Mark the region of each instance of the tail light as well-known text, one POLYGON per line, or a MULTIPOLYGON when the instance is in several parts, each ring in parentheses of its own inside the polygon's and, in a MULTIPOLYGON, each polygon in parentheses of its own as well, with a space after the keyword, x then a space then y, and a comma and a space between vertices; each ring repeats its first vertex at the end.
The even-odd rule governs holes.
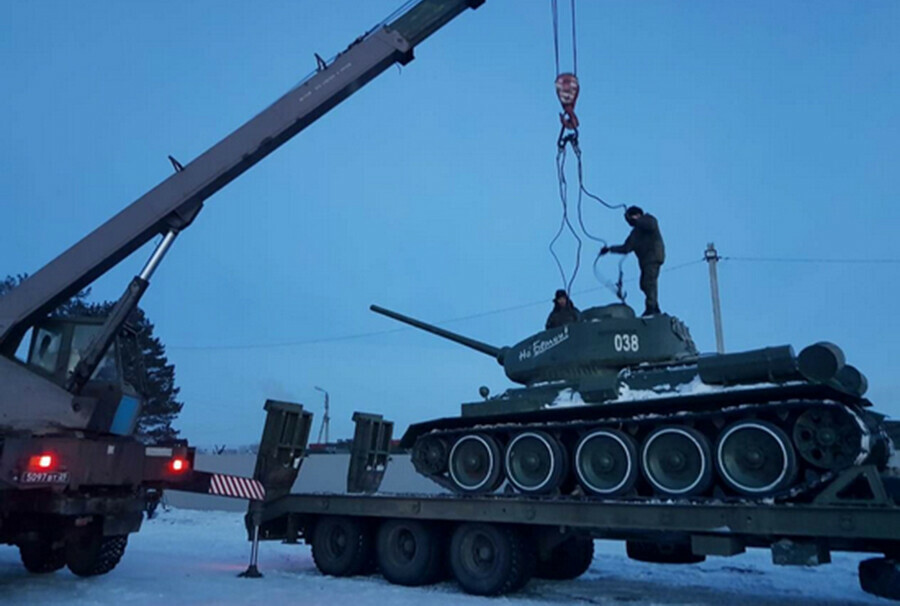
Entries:
POLYGON ((43 472, 54 471, 58 466, 58 460, 52 453, 44 453, 42 454, 33 456, 29 458, 28 467, 28 471, 43 472))
POLYGON ((170 460, 169 465, 169 471, 173 473, 179 474, 188 471, 190 467, 189 463, 186 458, 180 457, 175 457, 170 460))

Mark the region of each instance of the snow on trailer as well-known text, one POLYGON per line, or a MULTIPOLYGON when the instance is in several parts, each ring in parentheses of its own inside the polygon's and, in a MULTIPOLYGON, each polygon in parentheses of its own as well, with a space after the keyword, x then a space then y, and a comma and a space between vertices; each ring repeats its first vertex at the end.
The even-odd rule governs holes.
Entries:
MULTIPOLYGON (((266 402, 267 417, 254 476, 265 485, 270 498, 251 506, 245 519, 250 538, 292 544, 306 541, 318 571, 333 577, 352 577, 377 571, 392 584, 423 587, 452 576, 465 592, 480 595, 499 595, 523 590, 531 579, 574 580, 588 571, 594 559, 595 539, 624 540, 627 557, 642 562, 675 564, 702 563, 709 556, 736 556, 751 548, 766 548, 777 565, 812 566, 831 563, 833 551, 883 555, 860 562, 858 569, 859 583, 865 592, 900 600, 900 576, 894 558, 900 557, 900 480, 871 466, 857 466, 836 475, 822 492, 807 504, 640 499, 612 501, 586 497, 533 497, 505 492, 482 496, 377 493, 388 461, 392 424, 378 415, 355 414, 356 427, 347 479, 347 494, 329 493, 293 494, 289 492, 301 468, 312 415, 296 403, 266 402)), ((251 570, 255 571, 258 549, 254 539, 251 570)))

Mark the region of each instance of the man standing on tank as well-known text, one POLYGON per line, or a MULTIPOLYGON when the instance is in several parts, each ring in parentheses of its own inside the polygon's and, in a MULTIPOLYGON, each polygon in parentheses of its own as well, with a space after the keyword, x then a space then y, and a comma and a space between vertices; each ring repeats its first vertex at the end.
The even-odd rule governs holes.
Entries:
POLYGON ((630 206, 625 213, 625 220, 633 229, 626 240, 622 245, 612 246, 605 246, 601 249, 600 254, 614 253, 623 254, 634 252, 641 268, 640 287, 646 296, 645 310, 642 316, 648 316, 661 313, 658 301, 658 278, 661 266, 665 260, 665 248, 657 220, 653 215, 644 213, 642 209, 636 206, 630 206))
POLYGON ((580 313, 569 298, 565 290, 560 289, 556 291, 554 298, 554 307, 549 315, 545 325, 546 329, 556 328, 571 323, 579 321, 581 317, 580 313))

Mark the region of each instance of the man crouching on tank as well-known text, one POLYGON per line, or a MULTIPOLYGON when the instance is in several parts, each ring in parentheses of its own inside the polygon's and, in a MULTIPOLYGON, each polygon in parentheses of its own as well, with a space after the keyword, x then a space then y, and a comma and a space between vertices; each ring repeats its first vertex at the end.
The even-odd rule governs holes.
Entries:
POLYGON ((554 307, 549 315, 545 325, 546 329, 556 328, 571 323, 578 322, 581 318, 580 312, 574 305, 565 290, 560 289, 556 291, 554 298, 554 307))
POLYGON ((642 209, 636 206, 630 206, 625 213, 625 220, 633 229, 626 240, 622 245, 612 246, 604 246, 599 253, 604 255, 610 252, 621 254, 634 252, 638 260, 641 271, 640 286, 645 295, 645 310, 642 316, 647 316, 661 313, 658 302, 658 278, 661 266, 665 260, 665 248, 657 220, 653 215, 644 213, 642 209))

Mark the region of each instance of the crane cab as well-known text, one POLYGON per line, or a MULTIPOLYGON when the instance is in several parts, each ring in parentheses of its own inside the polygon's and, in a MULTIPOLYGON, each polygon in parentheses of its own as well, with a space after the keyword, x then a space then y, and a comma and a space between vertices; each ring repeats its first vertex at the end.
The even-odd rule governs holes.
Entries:
MULTIPOLYGON (((113 342, 88 382, 75 397, 75 405, 79 399, 91 400, 90 405, 93 411, 86 429, 128 436, 134 431, 143 403, 137 388, 143 386, 143 364, 136 334, 131 328, 124 328, 113 342)), ((26 365, 36 373, 65 388, 76 366, 103 326, 104 318, 77 317, 73 318, 48 318, 33 327, 26 365)))

